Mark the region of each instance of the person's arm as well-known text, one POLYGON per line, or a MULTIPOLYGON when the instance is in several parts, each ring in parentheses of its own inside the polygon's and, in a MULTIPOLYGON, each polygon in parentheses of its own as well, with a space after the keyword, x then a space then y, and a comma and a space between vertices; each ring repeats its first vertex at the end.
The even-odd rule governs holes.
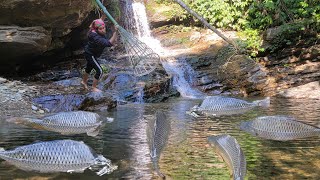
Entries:
POLYGON ((110 47, 114 45, 112 44, 111 43, 107 38, 97 34, 98 33, 92 33, 91 37, 93 42, 94 42, 98 45, 104 47, 110 47))
POLYGON ((112 45, 116 45, 115 44, 117 40, 117 27, 114 27, 113 34, 109 41, 112 45))
POLYGON ((106 16, 102 11, 102 14, 100 18, 103 22, 104 21, 106 17, 106 16))

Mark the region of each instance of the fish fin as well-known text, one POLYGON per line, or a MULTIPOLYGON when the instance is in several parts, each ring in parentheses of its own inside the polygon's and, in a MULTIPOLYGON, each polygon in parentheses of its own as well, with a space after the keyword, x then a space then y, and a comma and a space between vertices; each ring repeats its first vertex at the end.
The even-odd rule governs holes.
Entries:
POLYGON ((114 118, 108 117, 106 117, 106 122, 108 123, 112 123, 114 120, 114 118))
POLYGON ((61 132, 59 133, 62 135, 72 135, 76 133, 61 132))
POLYGON ((196 112, 190 111, 186 111, 186 114, 190 115, 196 118, 200 117, 200 114, 199 116, 196 112))
POLYGON ((269 107, 270 105, 270 97, 266 97, 266 98, 262 100, 257 100, 252 102, 258 106, 265 107, 269 107))
POLYGON ((118 166, 114 165, 108 165, 102 168, 102 169, 95 173, 98 174, 96 175, 103 176, 105 174, 109 174, 118 168, 118 166))
POLYGON ((100 128, 99 127, 95 129, 95 130, 87 132, 87 135, 90 136, 94 137, 98 135, 100 131, 100 128))
POLYGON ((82 169, 78 170, 68 170, 65 172, 70 173, 83 173, 85 171, 82 169))
POLYGON ((162 179, 166 179, 166 176, 158 169, 157 168, 156 172, 160 178, 161 177, 162 179))

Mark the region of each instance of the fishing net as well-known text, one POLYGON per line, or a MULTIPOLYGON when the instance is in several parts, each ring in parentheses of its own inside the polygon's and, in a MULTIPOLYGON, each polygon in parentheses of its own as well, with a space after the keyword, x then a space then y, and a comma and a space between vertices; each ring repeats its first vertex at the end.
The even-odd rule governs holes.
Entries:
POLYGON ((129 60, 129 64, 126 64, 123 68, 127 73, 131 73, 137 76, 142 76, 150 73, 155 70, 155 69, 159 64, 160 60, 160 56, 156 53, 144 43, 142 42, 132 34, 120 26, 119 25, 113 18, 106 9, 104 5, 99 1, 101 0, 96 0, 97 5, 98 5, 117 28, 124 46, 127 54, 126 53, 125 59, 129 60))
POLYGON ((119 26, 118 28, 121 39, 125 47, 125 49, 127 53, 127 57, 130 63, 130 68, 132 68, 133 74, 137 76, 142 76, 150 73, 156 68, 160 61, 160 56, 156 53, 144 43, 142 42, 130 33, 128 32, 123 28, 119 26))

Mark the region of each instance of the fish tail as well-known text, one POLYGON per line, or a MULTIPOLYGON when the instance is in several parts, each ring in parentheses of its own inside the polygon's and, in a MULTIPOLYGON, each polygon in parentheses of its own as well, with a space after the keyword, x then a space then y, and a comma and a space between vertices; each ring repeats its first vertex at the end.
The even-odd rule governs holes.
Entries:
POLYGON ((26 117, 13 117, 5 120, 8 122, 18 124, 28 125, 30 123, 35 122, 40 120, 38 119, 37 119, 26 117))
POLYGON ((159 175, 157 176, 161 177, 162 179, 166 179, 166 176, 161 172, 157 161, 155 161, 154 164, 154 168, 155 172, 159 175))
POLYGON ((5 152, 5 149, 1 147, 0 148, 0 158, 3 157, 3 153, 5 152))
POLYGON ((266 98, 262 100, 257 100, 252 102, 258 106, 265 107, 269 107, 270 103, 270 97, 266 97, 266 98))

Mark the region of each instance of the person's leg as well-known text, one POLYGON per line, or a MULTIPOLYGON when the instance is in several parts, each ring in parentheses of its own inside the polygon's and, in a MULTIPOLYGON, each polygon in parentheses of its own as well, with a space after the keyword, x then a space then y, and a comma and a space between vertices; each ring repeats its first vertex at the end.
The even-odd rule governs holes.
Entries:
POLYGON ((95 78, 94 78, 92 86, 92 91, 95 92, 101 92, 101 90, 97 88, 97 87, 99 80, 95 78))
POLYGON ((92 56, 92 57, 94 64, 93 68, 95 69, 96 73, 94 77, 93 83, 92 86, 92 91, 97 92, 101 92, 101 90, 97 88, 98 83, 100 79, 101 78, 103 73, 101 65, 97 62, 96 58, 92 56))
POLYGON ((83 75, 81 83, 87 91, 88 90, 89 90, 87 83, 88 81, 89 75, 93 68, 93 62, 91 56, 85 53, 85 58, 87 62, 84 74, 83 75))
POLYGON ((87 91, 89 89, 87 83, 89 76, 89 74, 85 72, 83 75, 81 83, 84 87, 87 91))

